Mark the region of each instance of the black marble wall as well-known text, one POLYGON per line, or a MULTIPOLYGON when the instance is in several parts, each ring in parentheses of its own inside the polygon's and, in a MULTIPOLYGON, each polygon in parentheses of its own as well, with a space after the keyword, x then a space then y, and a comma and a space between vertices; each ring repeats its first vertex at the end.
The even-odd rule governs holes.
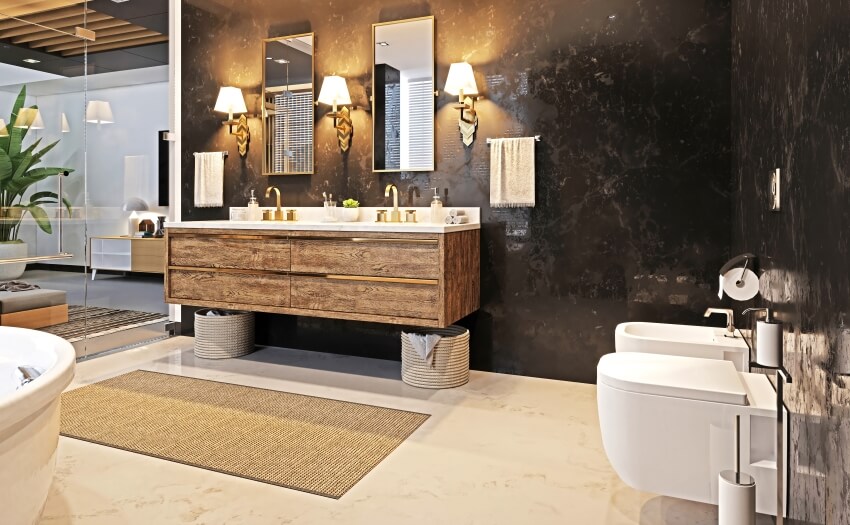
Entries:
MULTIPOLYGON (((731 202, 730 102, 731 34, 730 0, 464 0, 343 0, 274 2, 261 0, 183 0, 183 219, 227 218, 227 209, 194 209, 192 152, 227 149, 225 205, 246 205, 251 189, 262 190, 270 183, 281 188, 286 205, 319 205, 323 190, 371 206, 384 204, 383 187, 391 181, 399 186, 407 204, 427 206, 434 186, 447 193, 447 205, 482 207, 482 309, 462 322, 473 330, 472 364, 477 369, 592 382, 598 357, 612 350, 616 323, 635 320, 701 323, 704 307, 715 304, 716 272, 729 255, 731 202), (474 147, 464 149, 457 130, 457 112, 449 95, 439 96, 437 116, 437 170, 433 173, 372 174, 370 113, 353 111, 354 137, 350 153, 341 155, 325 105, 316 114, 316 175, 265 178, 261 174, 260 120, 251 118, 253 140, 248 157, 242 161, 212 108, 219 85, 239 85, 256 111, 261 82, 261 38, 315 31, 317 79, 336 73, 347 78, 355 105, 367 106, 371 85, 371 23, 428 15, 436 16, 437 83, 441 90, 450 63, 468 59, 475 69, 485 99, 478 104, 481 125, 474 147), (485 137, 543 135, 537 151, 537 208, 492 211, 489 207, 489 153, 485 137)), ((261 340, 329 351, 343 350, 398 359, 397 330, 380 325, 260 316, 261 340)))
POLYGON ((739 0, 733 5, 733 154, 736 190, 733 224, 733 244, 735 252, 752 251, 760 256, 763 269, 759 304, 775 308, 786 329, 785 361, 795 380, 787 389, 787 404, 794 414, 791 420, 792 516, 811 523, 850 524, 850 377, 850 311, 850 104, 850 0, 739 0), (776 213, 768 210, 768 176, 774 168, 782 169, 782 209, 776 213))

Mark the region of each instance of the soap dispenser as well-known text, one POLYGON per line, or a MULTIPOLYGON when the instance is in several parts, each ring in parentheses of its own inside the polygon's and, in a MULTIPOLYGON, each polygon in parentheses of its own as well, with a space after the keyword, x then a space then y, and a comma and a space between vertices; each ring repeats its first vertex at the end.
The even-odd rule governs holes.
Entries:
POLYGON ((248 204, 247 217, 247 221, 262 221, 262 213, 260 210, 258 202, 255 196, 255 191, 251 189, 251 197, 248 204))
POLYGON ((778 368, 782 366, 783 332, 783 325, 772 316, 772 311, 768 308, 749 308, 742 313, 746 314, 752 312, 764 312, 765 316, 763 320, 758 320, 756 328, 756 344, 754 360, 757 364, 769 367, 778 368))
POLYGON ((443 204, 440 197, 438 193, 439 188, 435 187, 434 190, 434 195, 430 207, 430 219, 431 223, 442 223, 443 221, 442 212, 443 204))

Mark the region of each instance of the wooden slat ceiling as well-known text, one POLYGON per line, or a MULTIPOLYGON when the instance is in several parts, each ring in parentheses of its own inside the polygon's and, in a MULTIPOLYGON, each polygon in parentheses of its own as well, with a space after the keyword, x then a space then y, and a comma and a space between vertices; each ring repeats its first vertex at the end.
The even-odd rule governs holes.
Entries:
POLYGON ((73 36, 75 27, 84 27, 97 33, 95 42, 88 42, 87 51, 91 53, 129 48, 136 46, 167 42, 168 36, 90 9, 84 9, 82 0, 0 0, 0 40, 65 57, 82 55, 86 50, 86 42, 73 36), (17 17, 24 20, 17 20, 9 17, 17 17))

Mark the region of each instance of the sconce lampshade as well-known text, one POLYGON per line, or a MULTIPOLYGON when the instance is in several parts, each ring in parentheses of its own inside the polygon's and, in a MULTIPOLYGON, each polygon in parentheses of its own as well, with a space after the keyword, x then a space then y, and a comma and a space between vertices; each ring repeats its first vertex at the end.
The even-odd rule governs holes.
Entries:
POLYGON ((227 113, 231 116, 235 113, 247 113, 247 107, 241 89, 236 87, 221 87, 219 93, 216 103, 213 111, 227 113))
POLYGON ((114 123, 114 119, 110 103, 106 101, 92 100, 88 102, 85 119, 87 123, 104 124, 109 124, 114 123))
POLYGON ((44 129, 44 123, 39 110, 36 108, 23 108, 18 111, 17 117, 13 125, 16 128, 37 130, 44 129))
POLYGON ((475 95, 479 94, 472 67, 469 63, 465 62, 451 63, 444 90, 449 94, 457 96, 461 94, 466 95, 475 95))
POLYGON ((340 105, 351 105, 351 100, 345 78, 338 76, 328 76, 324 78, 317 102, 333 106, 340 105))
POLYGON ((67 133, 71 132, 69 123, 65 113, 63 112, 61 115, 61 121, 60 119, 61 128, 61 132, 63 133, 67 133))
POLYGON ((9 135, 7 128, 7 125, 5 121, 6 120, 0 119, 0 137, 8 137, 9 135))

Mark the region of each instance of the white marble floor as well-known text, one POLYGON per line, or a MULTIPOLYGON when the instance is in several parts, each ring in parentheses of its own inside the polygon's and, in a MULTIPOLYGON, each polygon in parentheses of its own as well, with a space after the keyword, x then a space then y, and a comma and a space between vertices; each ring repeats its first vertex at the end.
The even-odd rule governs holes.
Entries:
POLYGON ((56 476, 41 523, 101 525, 196 524, 454 524, 636 524, 697 525, 717 523, 715 507, 637 492, 623 485, 610 467, 603 452, 596 413, 595 386, 473 371, 470 384, 454 390, 428 391, 407 386, 399 380, 400 363, 269 348, 238 360, 208 361, 195 359, 191 351, 192 340, 184 337, 79 363, 73 388, 138 368, 416 411, 433 414, 423 426, 339 501, 61 437, 56 476))

